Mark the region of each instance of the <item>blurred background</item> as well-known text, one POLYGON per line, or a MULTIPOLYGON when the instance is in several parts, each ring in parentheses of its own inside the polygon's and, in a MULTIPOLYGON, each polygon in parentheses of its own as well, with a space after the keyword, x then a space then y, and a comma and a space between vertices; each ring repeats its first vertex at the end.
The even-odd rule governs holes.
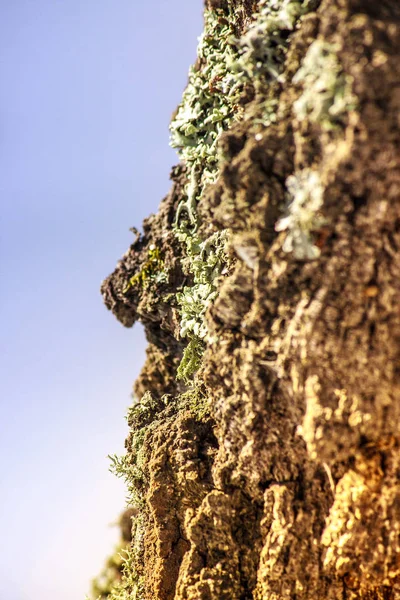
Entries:
POLYGON ((118 537, 118 529, 110 526, 125 506, 125 485, 108 472, 108 453, 122 453, 127 430, 124 416, 130 401, 131 386, 143 363, 145 343, 142 328, 124 329, 103 306, 98 287, 133 240, 132 226, 140 227, 143 218, 155 210, 170 186, 169 171, 178 158, 168 146, 168 123, 186 84, 188 67, 195 59, 197 39, 202 29, 202 0, 153 0, 146 3, 134 0, 3 0, 0 4, 0 280, 1 357, 0 390, 0 600, 82 600, 118 537))

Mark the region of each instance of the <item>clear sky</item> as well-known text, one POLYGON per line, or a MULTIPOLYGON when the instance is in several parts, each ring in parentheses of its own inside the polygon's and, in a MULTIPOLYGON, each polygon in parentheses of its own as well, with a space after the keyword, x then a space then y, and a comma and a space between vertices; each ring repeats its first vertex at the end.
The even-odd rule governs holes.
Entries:
POLYGON ((186 83, 188 66, 194 61, 197 38, 202 28, 202 0, 0 0, 0 317, 1 321, 0 424, 0 600, 82 600, 117 536, 109 525, 124 507, 124 485, 108 473, 107 453, 122 452, 126 428, 123 416, 130 401, 131 386, 143 363, 145 342, 141 328, 124 329, 103 306, 98 287, 134 238, 128 227, 141 225, 143 218, 155 210, 170 186, 168 174, 177 157, 168 146, 168 124, 186 83))

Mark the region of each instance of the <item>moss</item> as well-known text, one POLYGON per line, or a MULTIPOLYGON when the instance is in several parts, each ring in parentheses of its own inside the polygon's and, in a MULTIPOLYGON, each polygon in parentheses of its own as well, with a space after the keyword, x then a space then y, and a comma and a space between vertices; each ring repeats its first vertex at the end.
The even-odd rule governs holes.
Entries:
POLYGON ((144 596, 144 578, 138 574, 135 565, 141 564, 144 548, 145 521, 144 490, 149 485, 144 471, 146 459, 143 447, 146 434, 151 428, 157 428, 159 422, 157 417, 163 410, 168 409, 172 418, 177 410, 189 411, 196 420, 203 422, 209 418, 209 410, 206 396, 201 385, 195 385, 188 391, 179 395, 171 404, 171 396, 165 396, 160 399, 155 398, 150 392, 146 393, 139 402, 135 402, 128 410, 127 417, 130 429, 127 447, 127 453, 123 456, 111 456, 111 470, 119 477, 125 479, 129 493, 128 503, 135 506, 138 510, 133 511, 131 538, 130 542, 121 542, 107 561, 106 565, 98 577, 93 581, 91 598, 98 600, 126 600, 131 599, 142 600, 144 596))
POLYGON ((181 395, 181 401, 187 403, 189 410, 198 421, 203 422, 209 418, 210 414, 210 409, 207 397, 202 386, 198 384, 193 386, 190 390, 181 395))
POLYGON ((133 276, 128 282, 122 293, 126 294, 132 287, 138 286, 145 290, 150 285, 152 281, 160 282, 166 280, 166 274, 164 268, 164 261, 158 248, 152 245, 148 249, 148 256, 140 271, 133 276))
MULTIPOLYGON (((113 586, 109 587, 108 595, 100 596, 100 600, 123 600, 132 599, 141 600, 144 596, 144 582, 143 577, 138 575, 134 565, 140 562, 140 557, 143 553, 143 546, 145 526, 145 517, 144 490, 149 483, 145 472, 146 458, 144 444, 147 431, 152 427, 156 427, 156 415, 165 408, 168 403, 168 398, 157 399, 148 391, 139 401, 135 401, 128 410, 126 418, 130 429, 129 437, 126 444, 127 450, 126 454, 122 456, 115 455, 109 456, 111 463, 110 471, 124 480, 128 490, 127 504, 136 508, 137 514, 133 521, 131 545, 127 546, 121 560, 121 576, 115 581, 113 586)), ((103 578, 100 583, 110 581, 103 578)), ((98 581, 97 587, 94 591, 100 590, 98 581)))

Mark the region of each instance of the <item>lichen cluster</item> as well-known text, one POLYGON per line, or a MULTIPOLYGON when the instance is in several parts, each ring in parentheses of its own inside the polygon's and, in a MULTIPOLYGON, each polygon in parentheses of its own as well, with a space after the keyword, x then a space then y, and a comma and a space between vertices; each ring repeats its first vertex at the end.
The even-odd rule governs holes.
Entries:
MULTIPOLYGON (((197 209, 197 205, 206 186, 214 182, 218 176, 220 155, 218 151, 218 142, 221 135, 234 121, 242 117, 243 110, 241 106, 248 87, 253 88, 253 98, 265 90, 266 86, 273 81, 281 81, 290 34, 295 28, 300 17, 314 8, 315 0, 296 1, 292 0, 264 0, 260 4, 258 13, 243 35, 239 38, 234 36, 235 11, 228 14, 221 10, 205 10, 205 30, 199 41, 197 62, 189 71, 189 81, 176 115, 171 124, 171 145, 177 149, 189 172, 185 195, 178 207, 175 223, 175 234, 184 245, 187 259, 183 261, 184 270, 193 277, 193 285, 185 287, 177 296, 181 317, 180 335, 189 341, 177 376, 187 380, 200 365, 203 343, 207 338, 205 314, 209 305, 216 297, 216 282, 227 264, 226 245, 227 231, 218 232, 203 240, 199 237, 198 230, 201 225, 197 209)), ((275 119, 276 98, 264 100, 262 124, 268 127, 275 119)))
POLYGON ((238 42, 239 58, 231 66, 232 71, 237 74, 235 86, 238 86, 238 82, 247 80, 252 81, 256 88, 261 86, 265 82, 277 80, 283 82, 284 78, 282 74, 288 46, 288 34, 294 30, 299 18, 314 8, 316 4, 315 0, 306 0, 302 2, 291 0, 269 0, 261 2, 259 10, 254 21, 238 42))
MULTIPOLYGON (((306 120, 318 124, 326 131, 335 133, 343 123, 347 114, 356 107, 356 99, 352 92, 352 80, 343 70, 337 55, 337 47, 322 40, 315 40, 310 46, 299 69, 293 78, 293 83, 303 85, 302 93, 292 107, 299 122, 306 120)), ((282 248, 284 252, 292 253, 296 260, 312 260, 319 257, 320 249, 315 243, 316 233, 328 223, 321 213, 324 190, 319 171, 309 168, 293 173, 286 181, 287 193, 287 203, 284 216, 278 221, 275 227, 277 231, 286 231, 286 236, 282 248)))
POLYGON ((135 460, 131 460, 131 456, 127 454, 122 456, 114 455, 109 456, 111 463, 110 470, 118 477, 124 479, 127 485, 128 496, 127 497, 127 505, 136 507, 140 506, 142 499, 137 490, 146 485, 146 478, 144 472, 144 464, 143 445, 146 428, 151 422, 154 414, 159 409, 159 405, 162 401, 156 402, 149 391, 142 396, 140 403, 134 402, 127 412, 126 419, 131 430, 134 429, 135 433, 130 436, 130 447, 135 460))
POLYGON ((207 0, 214 33, 202 38, 199 61, 191 72, 192 91, 176 114, 182 162, 173 172, 174 187, 118 267, 107 288, 107 303, 125 324, 141 319, 150 340, 147 362, 134 388, 137 399, 128 416, 130 429, 124 459, 113 459, 116 472, 125 478, 135 513, 131 546, 123 576, 106 600, 273 598, 370 598, 384 600, 396 594, 400 577, 398 545, 399 533, 399 377, 394 365, 399 355, 398 267, 397 262, 399 206, 395 203, 399 165, 398 26, 387 3, 354 8, 353 3, 323 0, 319 11, 298 24, 303 10, 315 5, 285 0, 207 0), (160 247, 169 276, 168 285, 152 285, 158 268, 147 255, 151 243, 160 247), (220 51, 218 34, 225 28, 231 56, 210 79, 204 75, 220 51), (134 279, 130 296, 120 298, 127 279, 147 265, 148 273, 134 279), (225 247, 238 259, 233 269, 227 262, 225 247), (356 111, 351 103, 352 90, 358 95, 356 111), (250 12, 257 4, 258 12, 250 24, 250 12), (235 24, 233 4, 241 13, 235 24))
POLYGON ((94 580, 92 584, 92 598, 99 600, 138 600, 143 597, 143 587, 144 583, 142 577, 137 577, 133 566, 134 560, 132 551, 128 545, 115 548, 115 553, 110 558, 99 577, 94 580))
POLYGON ((286 185, 288 192, 288 202, 285 216, 278 221, 275 227, 277 231, 286 231, 286 237, 282 247, 283 251, 288 253, 292 252, 295 258, 301 260, 312 260, 318 258, 320 250, 314 243, 314 234, 325 225, 326 221, 320 212, 322 206, 324 189, 318 172, 311 169, 304 169, 289 177, 286 181, 286 185))
POLYGON ((185 287, 177 296, 181 317, 180 335, 189 340, 178 373, 178 378, 186 379, 197 370, 201 359, 203 344, 207 334, 204 318, 207 308, 216 295, 216 279, 221 273, 226 260, 225 251, 226 234, 222 232, 215 233, 205 241, 198 236, 199 220, 197 212, 197 204, 205 187, 216 180, 218 173, 218 162, 217 143, 220 136, 228 127, 234 116, 235 107, 228 94, 228 66, 237 56, 234 43, 232 21, 221 11, 205 10, 205 30, 199 41, 198 52, 198 63, 189 70, 189 82, 175 118, 171 124, 171 145, 179 149, 180 156, 190 171, 184 197, 179 205, 175 222, 175 234, 184 245, 187 258, 183 263, 184 270, 193 277, 193 285, 185 287))
POLYGON ((303 92, 294 104, 294 110, 297 117, 300 121, 307 119, 320 124, 325 130, 331 130, 337 127, 345 115, 356 106, 356 99, 352 92, 352 79, 344 73, 337 56, 337 48, 333 45, 320 40, 315 40, 310 46, 300 68, 293 78, 293 83, 303 85, 303 92))
POLYGON ((118 523, 120 530, 120 540, 113 553, 108 557, 102 570, 98 576, 93 579, 91 588, 92 598, 96 598, 96 600, 127 600, 127 598, 138 598, 143 587, 143 579, 136 575, 133 567, 133 563, 135 559, 135 553, 140 545, 140 539, 138 542, 138 535, 143 537, 143 530, 142 517, 138 513, 136 509, 131 507, 126 509, 120 516, 118 523))

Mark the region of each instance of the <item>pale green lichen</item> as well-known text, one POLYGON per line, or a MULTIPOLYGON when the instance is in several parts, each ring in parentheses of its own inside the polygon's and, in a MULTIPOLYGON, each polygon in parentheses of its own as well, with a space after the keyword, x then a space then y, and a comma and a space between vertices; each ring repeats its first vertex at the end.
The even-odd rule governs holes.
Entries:
MULTIPOLYGON (((356 107, 356 101, 352 91, 352 79, 344 73, 337 56, 337 47, 317 39, 310 46, 300 68, 292 79, 295 84, 303 83, 303 92, 294 104, 294 111, 298 119, 319 123, 323 129, 331 131, 337 129, 348 112, 356 107)), ((276 230, 287 232, 282 248, 284 252, 292 253, 295 258, 301 260, 313 260, 320 256, 320 249, 315 243, 316 235, 327 223, 321 213, 324 189, 318 172, 309 168, 297 172, 286 180, 288 195, 286 214, 276 223, 276 230)))
POLYGON ((186 384, 190 382, 190 378, 200 367, 203 354, 204 348, 201 338, 193 336, 190 339, 188 344, 184 350, 182 359, 177 370, 177 379, 185 380, 186 384))
POLYGON ((145 477, 142 468, 142 464, 144 460, 142 449, 144 435, 140 431, 135 437, 133 445, 133 454, 135 458, 133 464, 130 460, 128 455, 109 455, 110 465, 110 472, 119 478, 123 479, 127 486, 128 494, 126 500, 127 506, 141 507, 142 499, 138 493, 138 488, 142 485, 145 480, 145 477))
POLYGON ((197 204, 203 191, 207 185, 215 181, 218 174, 218 162, 217 143, 221 133, 227 129, 234 116, 235 107, 226 94, 227 65, 237 56, 234 44, 232 22, 220 11, 205 10, 205 30, 199 40, 198 53, 199 63, 191 68, 189 75, 189 82, 175 118, 171 124, 171 145, 179 149, 180 156, 190 170, 185 191, 185 197, 179 204, 175 221, 175 232, 178 238, 185 246, 187 259, 183 261, 183 270, 193 277, 193 285, 185 287, 177 296, 181 317, 180 337, 190 339, 176 376, 186 380, 196 371, 200 363, 207 330, 205 323, 205 314, 208 306, 216 294, 215 280, 221 273, 226 261, 225 248, 226 232, 220 232, 212 235, 206 240, 202 240, 197 233, 199 222, 197 211, 197 204))
POLYGON ((234 44, 232 16, 228 19, 222 10, 206 10, 204 15, 205 23, 204 31, 199 39, 198 52, 198 62, 189 70, 189 81, 176 115, 170 126, 172 147, 179 148, 180 157, 190 169, 189 181, 186 187, 186 197, 178 209, 177 226, 184 210, 189 226, 195 226, 197 222, 196 204, 203 189, 209 183, 215 181, 218 169, 217 160, 217 142, 220 135, 229 125, 234 115, 234 106, 228 96, 227 81, 229 74, 228 67, 237 57, 237 51, 234 44))
POLYGON ((289 177, 286 181, 288 200, 285 216, 278 221, 275 227, 276 231, 286 231, 286 237, 282 247, 284 252, 292 253, 295 258, 301 260, 312 260, 318 258, 320 254, 320 250, 315 244, 314 234, 327 223, 320 211, 322 206, 324 189, 318 172, 311 169, 304 169, 289 177))
POLYGON ((214 284, 221 272, 226 259, 225 255, 226 231, 216 232, 204 241, 195 233, 186 232, 181 229, 177 233, 178 238, 185 244, 187 258, 183 260, 183 268, 193 276, 194 285, 184 287, 183 291, 178 293, 176 297, 181 310, 181 323, 180 336, 185 337, 195 336, 200 339, 206 339, 207 331, 204 319, 207 308, 216 296, 216 288, 214 284))
POLYGON ((299 120, 309 119, 310 121, 320 123, 323 128, 328 130, 336 128, 346 114, 356 107, 356 99, 352 92, 352 78, 344 73, 337 56, 337 47, 320 40, 315 40, 310 46, 301 66, 293 78, 295 84, 303 83, 303 92, 294 105, 295 114, 299 120))
MULTIPOLYGON (((199 217, 197 211, 197 204, 206 186, 216 181, 219 170, 218 142, 222 133, 227 130, 234 120, 241 117, 240 101, 247 84, 251 86, 262 95, 270 82, 281 80, 290 34, 295 28, 300 17, 316 7, 318 0, 265 0, 260 3, 259 10, 250 26, 240 39, 235 38, 234 31, 235 12, 226 14, 221 10, 205 10, 205 30, 199 40, 198 61, 189 71, 189 81, 176 115, 171 124, 171 145, 179 150, 179 155, 188 168, 189 173, 184 198, 179 204, 175 221, 175 232, 180 241, 185 244, 188 260, 184 262, 184 270, 193 276, 193 285, 185 287, 177 296, 181 319, 181 337, 189 339, 189 345, 184 353, 182 364, 178 371, 178 376, 187 379, 200 365, 203 343, 207 338, 205 315, 208 305, 216 298, 216 280, 223 272, 227 262, 225 247, 227 232, 218 233, 203 241, 198 237, 199 217)), ((263 106, 261 122, 265 127, 275 121, 276 98, 263 98, 260 102, 263 106)))
POLYGON ((92 598, 96 598, 96 600, 142 600, 144 597, 144 577, 136 575, 135 565, 135 552, 128 544, 126 547, 116 550, 115 559, 118 555, 120 577, 113 577, 113 570, 108 571, 106 568, 99 578, 93 582, 92 593, 92 598))
POLYGON ((257 88, 268 82, 275 80, 284 81, 282 74, 288 46, 288 34, 295 29, 300 17, 314 9, 318 3, 316 0, 306 0, 302 1, 292 0, 268 0, 261 3, 256 19, 238 42, 240 58, 231 65, 232 71, 238 74, 236 85, 245 79, 252 81, 257 88))
POLYGON ((108 558, 104 567, 100 573, 92 582, 92 596, 98 600, 110 600, 113 593, 119 584, 121 580, 124 561, 124 555, 128 548, 128 543, 123 543, 116 546, 112 555, 108 558))
POLYGON ((121 530, 122 538, 112 554, 108 558, 105 563, 104 567, 98 576, 92 580, 91 593, 91 598, 98 600, 125 600, 133 598, 139 599, 143 598, 144 587, 143 582, 143 578, 136 573, 135 565, 143 554, 144 547, 144 522, 143 515, 128 510, 121 517, 121 519, 129 519, 130 523, 130 532, 129 541, 121 530))

